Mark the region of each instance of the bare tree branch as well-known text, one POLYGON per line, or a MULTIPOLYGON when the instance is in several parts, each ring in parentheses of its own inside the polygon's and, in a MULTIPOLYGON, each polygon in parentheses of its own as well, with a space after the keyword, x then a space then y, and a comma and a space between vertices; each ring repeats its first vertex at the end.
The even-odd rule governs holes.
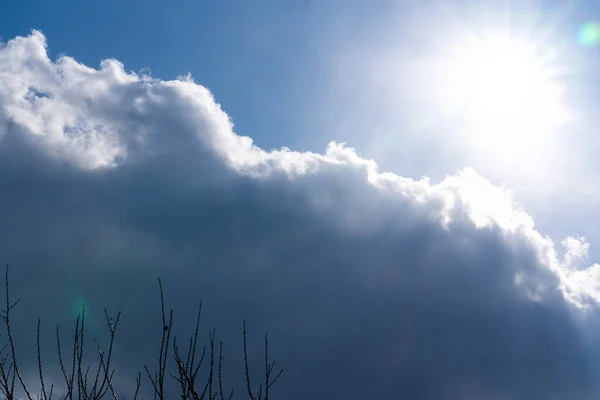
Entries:
MULTIPOLYGON (((197 387, 198 375, 207 355, 207 346, 203 346, 202 352, 197 358, 199 326, 202 313, 202 301, 198 305, 198 311, 193 335, 189 338, 187 355, 181 354, 178 340, 173 334, 173 310, 165 311, 164 291, 161 279, 159 280, 162 332, 158 360, 158 369, 152 375, 146 365, 144 368, 152 386, 155 399, 164 400, 172 395, 167 393, 165 379, 169 357, 169 349, 172 336, 173 342, 173 360, 176 367, 176 372, 168 371, 170 376, 179 384, 180 395, 181 400, 225 400, 225 391, 223 381, 223 370, 224 350, 223 341, 219 341, 217 361, 216 346, 217 340, 215 327, 208 331, 209 360, 206 369, 207 376, 201 387, 197 387)), ((117 327, 120 321, 120 310, 114 320, 108 314, 108 310, 104 309, 105 318, 109 333, 108 347, 104 350, 95 338, 94 341, 99 359, 96 371, 92 372, 93 380, 89 375, 91 366, 84 362, 85 314, 84 306, 75 318, 75 328, 73 334, 71 367, 69 372, 66 366, 62 348, 59 327, 56 326, 56 341, 59 365, 66 385, 65 400, 98 400, 109 397, 115 400, 120 399, 113 385, 115 369, 111 368, 117 327)), ((19 370, 12 328, 11 313, 20 300, 11 303, 8 280, 8 268, 7 264, 5 290, 6 309, 2 311, 2 317, 6 327, 8 342, 0 351, 0 393, 8 400, 15 400, 15 382, 18 378, 28 400, 34 400, 19 370)), ((248 356, 246 321, 243 320, 243 333, 244 361, 246 387, 250 400, 269 400, 271 387, 279 380, 283 370, 274 375, 275 363, 269 361, 268 337, 265 333, 264 348, 264 382, 259 382, 257 390, 253 393, 248 356)), ((50 385, 49 392, 46 384, 41 353, 41 319, 38 319, 36 334, 37 356, 37 365, 41 388, 38 400, 52 400, 54 392, 54 384, 50 385)), ((141 372, 138 371, 133 399, 137 400, 140 392, 141 384, 141 372)), ((226 400, 232 400, 234 392, 233 388, 226 400)))
POLYGON ((5 278, 5 290, 6 310, 2 311, 4 314, 3 319, 5 323, 11 351, 13 367, 16 375, 26 395, 29 400, 33 400, 33 399, 24 381, 18 368, 17 361, 16 352, 11 328, 10 317, 10 312, 18 303, 20 300, 19 298, 15 303, 11 305, 10 301, 9 288, 8 278, 9 270, 9 266, 7 263, 6 267, 5 278))
POLYGON ((37 328, 36 340, 37 342, 37 351, 38 367, 41 386, 41 388, 43 400, 48 400, 48 397, 45 388, 45 384, 43 375, 41 358, 40 335, 40 329, 41 319, 38 319, 37 328))

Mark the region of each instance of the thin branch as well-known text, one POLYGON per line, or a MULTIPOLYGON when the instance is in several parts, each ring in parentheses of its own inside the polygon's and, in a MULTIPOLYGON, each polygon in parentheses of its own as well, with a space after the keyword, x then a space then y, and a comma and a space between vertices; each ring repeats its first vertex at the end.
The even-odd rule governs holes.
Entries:
POLYGON ((79 334, 79 338, 77 358, 77 371, 78 393, 78 397, 80 400, 82 396, 86 400, 87 387, 86 389, 86 383, 84 380, 82 372, 83 352, 84 337, 85 329, 85 306, 83 304, 81 314, 81 322, 79 334))
MULTIPOLYGON (((223 386, 222 379, 222 371, 223 349, 223 343, 221 340, 220 344, 219 355, 218 372, 219 390, 220 396, 220 400, 224 400, 223 386)), ((233 396, 234 390, 235 389, 232 389, 228 398, 228 400, 231 400, 233 396)))
POLYGON ((59 363, 64 377, 67 385, 67 394, 66 398, 72 399, 72 384, 69 380, 64 364, 61 349, 60 341, 59 328, 57 324, 56 331, 57 349, 58 353, 59 363))
POLYGON ((79 340, 79 330, 80 318, 81 314, 78 314, 76 318, 76 323, 74 337, 73 347, 72 362, 72 366, 70 382, 71 383, 69 399, 73 400, 74 391, 75 375, 75 371, 77 355, 77 351, 79 340))
POLYGON ((12 356, 13 365, 15 373, 19 380, 28 399, 33 400, 33 399, 24 381, 18 368, 15 347, 13 338, 12 333, 10 321, 10 312, 18 303, 20 300, 19 298, 12 306, 10 302, 9 289, 8 277, 9 269, 8 263, 6 267, 5 278, 6 310, 2 312, 5 314, 3 317, 7 330, 8 337, 12 356))
POLYGON ((172 329, 173 319, 173 310, 170 310, 169 314, 169 318, 167 321, 164 304, 164 294, 162 280, 159 278, 160 299, 162 324, 163 328, 162 330, 160 350, 158 364, 158 372, 155 373, 154 380, 151 375, 146 365, 144 367, 154 389, 155 397, 161 400, 164 400, 164 381, 166 370, 166 365, 168 357, 168 351, 172 329))
POLYGON ((138 372, 138 376, 136 379, 136 389, 133 400, 137 400, 138 395, 140 387, 141 381, 141 374, 142 373, 138 372))
POLYGON ((37 342, 37 355, 38 367, 40 379, 42 394, 44 400, 48 400, 48 397, 46 392, 44 379, 43 375, 41 357, 40 334, 40 329, 41 319, 38 319, 37 328, 36 340, 37 342))
POLYGON ((249 372, 247 352, 247 338, 246 321, 244 318, 243 325, 243 345, 244 359, 245 371, 247 391, 249 396, 251 400, 255 400, 254 394, 252 392, 250 379, 249 372))
POLYGON ((268 350, 268 333, 265 333, 265 340, 264 344, 265 352, 264 350, 265 364, 265 395, 264 400, 269 400, 269 390, 271 386, 277 382, 283 372, 283 369, 280 370, 273 380, 271 380, 271 375, 275 366, 275 360, 269 365, 268 350))

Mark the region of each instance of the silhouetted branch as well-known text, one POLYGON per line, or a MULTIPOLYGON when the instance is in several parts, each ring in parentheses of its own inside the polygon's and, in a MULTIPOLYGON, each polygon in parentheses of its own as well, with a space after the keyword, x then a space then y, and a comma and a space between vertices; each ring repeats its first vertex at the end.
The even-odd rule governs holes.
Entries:
POLYGON ((246 322, 244 319, 243 326, 243 338, 244 360, 246 384, 248 394, 251 400, 269 400, 269 390, 278 380, 283 372, 282 368, 275 377, 276 378, 270 379, 276 362, 269 363, 268 352, 268 334, 265 334, 264 347, 265 378, 265 383, 260 383, 256 394, 253 394, 250 379, 250 375, 248 363, 247 346, 247 337, 246 322))
POLYGON ((162 323, 163 328, 162 330, 161 343, 159 355, 158 370, 155 374, 154 379, 150 374, 148 368, 144 366, 148 377, 151 382, 155 392, 155 399, 164 400, 164 381, 166 369, 166 364, 168 356, 168 350, 172 328, 173 314, 173 310, 170 310, 168 322, 167 322, 164 304, 164 293, 161 279, 159 278, 160 299, 162 323))
POLYGON ((7 400, 14 400, 14 394, 15 374, 11 364, 8 365, 8 371, 6 368, 8 361, 8 354, 4 352, 6 351, 7 345, 5 345, 0 352, 0 354, 4 354, 3 358, 0 361, 0 389, 1 393, 5 396, 7 400))
POLYGON ((37 328, 36 340, 37 344, 37 350, 38 368, 41 386, 41 388, 43 400, 48 400, 48 397, 45 388, 45 384, 43 376, 41 357, 40 336, 40 329, 41 319, 38 319, 37 328))
POLYGON ((26 395, 29 400, 33 400, 33 399, 24 381, 18 368, 16 353, 12 332, 10 320, 10 311, 19 303, 20 299, 11 305, 10 301, 8 277, 9 271, 9 266, 8 263, 6 267, 5 278, 5 288, 6 310, 1 312, 4 313, 3 319, 5 323, 12 357, 12 364, 16 375, 26 395))
MULTIPOLYGON (((114 320, 108 314, 108 310, 104 309, 105 318, 109 333, 108 347, 105 352, 95 338, 94 341, 99 360, 95 373, 89 374, 91 367, 84 362, 85 306, 75 318, 75 328, 73 334, 71 367, 69 372, 65 363, 59 330, 56 325, 56 341, 59 365, 66 385, 65 400, 99 400, 106 397, 116 400, 120 399, 113 385, 115 369, 111 368, 116 331, 120 320, 120 310, 114 320)), ((208 333, 209 356, 206 380, 200 389, 196 387, 199 372, 207 354, 207 346, 203 346, 202 353, 197 357, 199 327, 202 312, 202 302, 199 302, 194 332, 188 343, 188 353, 185 357, 181 354, 177 338, 173 336, 173 359, 177 371, 168 373, 179 385, 181 400, 225 400, 225 392, 223 384, 223 342, 219 340, 218 359, 216 361, 216 328, 211 328, 208 333)), ((18 378, 28 400, 34 400, 19 370, 12 328, 11 313, 20 300, 11 303, 8 280, 9 268, 7 264, 5 290, 6 309, 2 311, 2 317, 6 327, 8 342, 0 351, 0 393, 8 400, 15 400, 15 382, 18 378)), ((164 400, 169 396, 165 389, 165 377, 173 327, 173 309, 166 314, 162 281, 159 279, 162 332, 158 360, 158 370, 152 375, 146 365, 144 368, 152 386, 155 399, 164 400)), ((250 400, 269 400, 270 389, 283 373, 282 369, 273 377, 275 362, 269 363, 268 337, 265 333, 264 350, 264 382, 259 382, 258 389, 254 394, 251 384, 248 359, 246 322, 244 319, 243 330, 244 362, 246 386, 250 400)), ((38 319, 36 332, 37 366, 41 387, 39 400, 52 400, 54 392, 54 383, 47 388, 41 353, 41 319, 38 319)), ((137 400, 140 392, 142 372, 138 372, 133 400, 137 400)), ((226 400, 232 400, 234 392, 233 388, 226 400)))

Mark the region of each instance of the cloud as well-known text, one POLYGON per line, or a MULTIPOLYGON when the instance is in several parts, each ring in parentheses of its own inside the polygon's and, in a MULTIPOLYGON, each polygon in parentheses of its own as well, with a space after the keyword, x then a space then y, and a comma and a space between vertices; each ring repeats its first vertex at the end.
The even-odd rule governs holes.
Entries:
MULTIPOLYGON (((35 377, 35 355, 26 346, 35 339, 35 318, 43 317, 48 357, 53 351, 51 326, 59 322, 67 335, 75 313, 83 303, 89 311, 89 334, 103 337, 102 308, 124 311, 117 352, 119 388, 129 388, 144 363, 153 363, 160 341, 156 277, 163 276, 168 304, 176 310, 175 319, 182 332, 192 327, 197 299, 205 299, 205 323, 217 326, 228 347, 226 366, 231 369, 231 386, 244 382, 240 370, 240 322, 246 317, 252 333, 271 332, 271 353, 286 370, 273 395, 288 399, 314 398, 509 399, 591 399, 595 394, 595 355, 589 353, 576 316, 584 309, 593 310, 599 289, 589 281, 599 268, 572 268, 588 249, 584 241, 572 238, 565 242, 568 255, 559 259, 552 241, 535 230, 532 219, 512 201, 509 193, 467 169, 436 184, 381 172, 374 161, 361 158, 352 147, 332 142, 323 154, 295 152, 286 148, 269 152, 256 147, 250 138, 236 135, 231 122, 209 91, 186 77, 170 82, 126 71, 117 60, 104 60, 96 70, 63 55, 53 62, 47 55, 45 36, 35 30, 30 36, 12 39, 0 51, 0 222, 0 258, 12 264, 12 291, 21 297, 17 346, 30 363, 21 367, 35 377)), ((251 340, 251 359, 260 362, 260 334, 251 340)), ((59 380, 56 369, 47 372, 59 380)))

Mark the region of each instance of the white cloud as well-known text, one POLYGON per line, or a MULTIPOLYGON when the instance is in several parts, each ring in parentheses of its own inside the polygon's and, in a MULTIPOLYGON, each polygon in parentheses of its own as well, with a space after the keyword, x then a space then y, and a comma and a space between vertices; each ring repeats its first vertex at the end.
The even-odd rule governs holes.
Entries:
POLYGON ((587 261, 588 257, 589 244, 584 237, 566 237, 561 243, 566 250, 564 257, 564 266, 570 268, 577 268, 581 267, 581 263, 587 261))
MULTIPOLYGON (((434 184, 379 171, 376 162, 362 158, 352 148, 332 142, 324 154, 294 152, 286 148, 268 152, 254 145, 251 138, 235 135, 231 121, 207 90, 187 77, 171 82, 125 71, 117 60, 107 60, 94 70, 64 55, 54 62, 47 57, 45 36, 35 31, 30 36, 13 39, 0 52, 0 188, 0 218, 9 230, 0 234, 0 255, 19 267, 18 287, 38 305, 27 309, 61 321, 68 317, 64 304, 80 291, 96 309, 105 302, 115 306, 130 305, 136 322, 146 322, 154 312, 141 300, 157 275, 164 274, 177 289, 173 302, 184 307, 200 287, 207 302, 216 304, 211 319, 228 325, 244 313, 279 336, 280 351, 290 364, 288 381, 281 390, 282 398, 323 398, 352 393, 358 398, 404 395, 416 399, 481 397, 490 398, 591 398, 593 383, 579 336, 570 316, 575 307, 593 307, 600 299, 599 266, 572 268, 584 259, 589 245, 582 239, 566 238, 567 255, 560 261, 551 240, 535 230, 533 220, 517 206, 505 188, 495 187, 471 169, 434 184), (324 379, 324 371, 337 365, 349 365, 324 379), (347 384, 361 375, 364 388, 351 387, 347 384), (363 376, 364 370, 376 368, 384 369, 363 376), (318 366, 310 357, 323 356, 318 366)), ((127 372, 148 351, 125 346, 132 353, 122 362, 127 372)), ((123 341, 135 345, 137 328, 131 325, 123 341)))

